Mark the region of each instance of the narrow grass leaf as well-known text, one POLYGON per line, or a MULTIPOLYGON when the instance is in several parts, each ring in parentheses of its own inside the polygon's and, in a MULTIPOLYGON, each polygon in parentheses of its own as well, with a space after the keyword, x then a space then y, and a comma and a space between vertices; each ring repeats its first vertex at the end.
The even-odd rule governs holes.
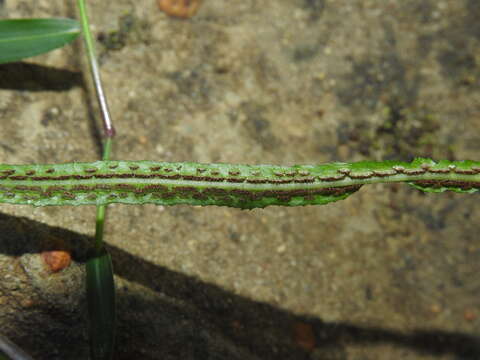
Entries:
POLYGON ((54 18, 50 19, 16 19, 0 20, 0 63, 12 62, 44 53, 60 47, 74 40, 80 34, 80 25, 76 20, 59 18, 54 18))
POLYGON ((95 251, 95 254, 88 259, 86 266, 87 278, 86 285, 89 315, 90 329, 90 346, 91 358, 94 360, 107 360, 113 357, 115 329, 115 290, 111 257, 104 248, 99 251, 95 251))

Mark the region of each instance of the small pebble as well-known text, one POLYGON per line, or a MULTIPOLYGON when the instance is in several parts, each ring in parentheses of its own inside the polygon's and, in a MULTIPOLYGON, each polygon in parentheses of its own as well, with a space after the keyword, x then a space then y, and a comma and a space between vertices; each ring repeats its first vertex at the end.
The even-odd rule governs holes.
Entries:
POLYGON ((201 0, 158 0, 158 5, 160 9, 167 14, 171 16, 182 18, 189 18, 195 15, 201 3, 201 0))
POLYGON ((55 250, 53 251, 47 251, 43 252, 41 256, 51 272, 55 273, 60 271, 66 268, 70 265, 71 261, 71 256, 69 252, 61 250, 55 250))
POLYGON ((141 134, 138 138, 139 143, 143 145, 146 145, 148 142, 148 138, 146 136, 142 135, 141 134))
POLYGON ((20 305, 24 308, 29 308, 33 306, 35 304, 33 300, 31 299, 23 299, 22 301, 21 299, 20 305))
POLYGON ((442 310, 441 306, 438 304, 432 304, 430 308, 430 311, 434 314, 439 314, 442 310))
POLYGON ((296 322, 293 327, 294 333, 294 340, 297 345, 302 348, 306 351, 310 352, 314 350, 316 346, 316 341, 314 332, 313 328, 310 324, 303 322, 296 322))
POLYGON ((464 319, 469 322, 476 320, 478 315, 477 314, 473 309, 466 309, 464 312, 464 319))

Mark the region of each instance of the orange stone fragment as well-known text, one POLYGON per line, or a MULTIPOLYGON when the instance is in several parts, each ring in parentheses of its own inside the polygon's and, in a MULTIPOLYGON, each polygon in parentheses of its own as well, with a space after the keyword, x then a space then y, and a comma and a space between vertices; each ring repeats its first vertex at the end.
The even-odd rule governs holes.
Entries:
POLYGON ((62 270, 66 268, 70 265, 71 261, 71 256, 69 252, 61 250, 54 250, 52 251, 46 251, 42 253, 42 257, 44 261, 47 265, 50 271, 54 273, 62 270))
POLYGON ((313 328, 310 324, 302 322, 296 322, 293 326, 294 336, 294 340, 297 345, 302 348, 306 351, 310 352, 314 350, 316 346, 316 340, 313 328))
POLYGON ((464 312, 464 319, 467 321, 471 322, 477 319, 477 315, 475 311, 472 309, 466 309, 464 312))
POLYGON ((201 3, 201 0, 158 0, 158 5, 160 9, 167 14, 171 16, 183 18, 189 18, 195 15, 201 3))

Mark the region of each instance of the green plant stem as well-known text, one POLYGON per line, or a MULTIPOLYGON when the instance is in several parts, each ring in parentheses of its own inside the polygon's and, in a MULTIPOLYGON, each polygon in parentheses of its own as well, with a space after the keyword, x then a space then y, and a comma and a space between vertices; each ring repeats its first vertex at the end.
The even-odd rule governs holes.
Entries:
POLYGON ((106 212, 106 205, 99 205, 98 207, 97 205, 96 218, 96 223, 95 242, 95 246, 96 254, 100 253, 103 247, 103 239, 104 227, 106 212))
MULTIPOLYGON (((105 161, 109 160, 110 156, 113 139, 115 132, 110 114, 108 105, 102 83, 95 51, 94 43, 89 24, 88 15, 86 8, 85 0, 78 0, 78 4, 80 12, 82 28, 92 77, 96 92, 98 102, 99 102, 103 122, 106 141, 105 141, 102 159, 105 161)), ((103 239, 104 225, 106 213, 106 208, 104 204, 97 207, 97 208, 95 243, 95 248, 99 254, 103 246, 103 239)))
MULTIPOLYGON (((113 358, 115 339, 115 325, 116 321, 115 308, 115 285, 111 258, 103 242, 104 228, 106 213, 106 204, 101 204, 97 206, 94 252, 87 262, 86 267, 86 286, 90 324, 90 348, 91 358, 95 360, 108 360, 113 358)), ((109 160, 115 131, 110 115, 106 98, 103 88, 93 42, 93 38, 90 30, 85 0, 78 0, 82 26, 89 63, 94 85, 102 116, 105 136, 105 140, 102 159, 105 161, 109 160)))
MULTIPOLYGON (((95 245, 96 255, 100 254, 103 247, 103 240, 104 228, 106 213, 106 205, 97 205, 96 220, 95 245)), ((105 161, 109 159, 111 151, 112 143, 112 137, 107 137, 104 145, 103 160, 105 161)))
POLYGON ((97 96, 100 107, 103 120, 105 134, 107 138, 112 138, 115 134, 115 129, 112 122, 106 97, 103 88, 94 46, 93 38, 90 30, 88 16, 86 9, 85 0, 78 0, 78 4, 80 12, 82 28, 90 67, 97 96))
POLYGON ((110 158, 111 149, 113 144, 113 137, 109 136, 110 137, 106 137, 103 149, 103 154, 102 158, 104 161, 108 161, 110 158))

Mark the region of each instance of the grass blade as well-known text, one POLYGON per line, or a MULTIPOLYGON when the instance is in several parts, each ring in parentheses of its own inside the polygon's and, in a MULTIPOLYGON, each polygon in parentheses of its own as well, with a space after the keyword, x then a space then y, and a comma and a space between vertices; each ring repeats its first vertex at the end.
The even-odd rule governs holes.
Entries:
POLYGON ((90 329, 90 352, 92 360, 104 360, 113 358, 115 331, 115 290, 111 258, 108 252, 103 247, 100 251, 96 250, 87 262, 86 267, 87 279, 86 284, 90 329))
POLYGON ((80 26, 77 20, 69 19, 56 18, 54 19, 18 19, 0 20, 0 63, 12 62, 41 54, 60 47, 74 40, 80 34, 80 26))

